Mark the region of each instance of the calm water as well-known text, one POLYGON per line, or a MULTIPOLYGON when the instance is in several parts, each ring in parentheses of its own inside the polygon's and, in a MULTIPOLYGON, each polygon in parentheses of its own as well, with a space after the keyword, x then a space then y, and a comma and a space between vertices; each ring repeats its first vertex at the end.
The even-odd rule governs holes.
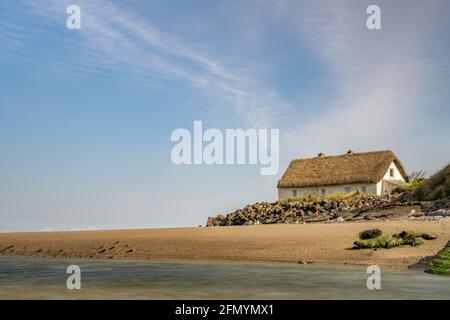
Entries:
POLYGON ((402 271, 382 268, 381 280, 382 290, 368 290, 366 286, 367 275, 364 267, 336 267, 311 265, 218 263, 170 262, 77 260, 63 260, 28 258, 10 258, 0 257, 0 299, 192 299, 434 299, 450 299, 450 277, 431 275, 419 270, 402 271), (67 266, 76 263, 81 269, 81 290, 67 290, 65 281, 69 275, 65 273, 67 266))

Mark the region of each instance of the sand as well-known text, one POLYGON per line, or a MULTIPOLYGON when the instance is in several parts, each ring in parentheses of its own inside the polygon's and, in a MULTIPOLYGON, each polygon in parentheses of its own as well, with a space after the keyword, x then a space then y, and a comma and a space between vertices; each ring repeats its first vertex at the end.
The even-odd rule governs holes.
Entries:
POLYGON ((412 221, 406 220, 382 222, 366 222, 323 224, 311 224, 291 225, 287 224, 246 226, 181 228, 120 230, 56 232, 0 233, 0 254, 6 256, 24 256, 70 258, 128 259, 177 260, 181 259, 196 260, 251 261, 260 262, 297 262, 329 264, 369 265, 374 264, 399 268, 405 268, 417 264, 421 259, 435 255, 450 239, 450 218, 437 221, 412 221), (396 233, 406 229, 434 233, 438 235, 438 239, 430 241, 419 247, 406 247, 387 249, 378 249, 352 250, 352 245, 359 232, 370 228, 380 228, 384 234, 396 233))

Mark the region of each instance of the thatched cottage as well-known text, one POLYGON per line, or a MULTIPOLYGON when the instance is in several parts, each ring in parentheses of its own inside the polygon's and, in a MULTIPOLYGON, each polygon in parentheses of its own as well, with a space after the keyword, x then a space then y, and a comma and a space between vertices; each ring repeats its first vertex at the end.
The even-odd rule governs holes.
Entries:
POLYGON ((359 153, 355 153, 350 150, 344 155, 327 156, 321 152, 317 157, 292 160, 289 166, 278 183, 278 199, 285 199, 291 197, 314 195, 319 194, 323 195, 338 192, 350 192, 358 190, 362 192, 380 195, 389 193, 400 183, 405 183, 408 179, 407 173, 402 164, 395 154, 390 150, 359 153))

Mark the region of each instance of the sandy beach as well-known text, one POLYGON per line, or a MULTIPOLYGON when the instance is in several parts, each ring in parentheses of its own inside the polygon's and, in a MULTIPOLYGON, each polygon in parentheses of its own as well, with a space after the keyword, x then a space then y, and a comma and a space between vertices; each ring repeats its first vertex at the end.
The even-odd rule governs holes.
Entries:
POLYGON ((148 229, 92 231, 5 233, 0 234, 0 254, 6 256, 23 256, 73 258, 117 259, 188 260, 207 260, 277 262, 364 265, 375 264, 400 268, 405 268, 415 264, 422 259, 436 254, 450 240, 450 218, 437 221, 412 221, 404 220, 384 222, 317 224, 284 224, 249 226, 148 229), (352 250, 352 245, 359 232, 371 228, 380 228, 385 235, 407 230, 432 232, 438 235, 438 240, 427 241, 420 247, 406 247, 387 249, 378 249, 352 250))

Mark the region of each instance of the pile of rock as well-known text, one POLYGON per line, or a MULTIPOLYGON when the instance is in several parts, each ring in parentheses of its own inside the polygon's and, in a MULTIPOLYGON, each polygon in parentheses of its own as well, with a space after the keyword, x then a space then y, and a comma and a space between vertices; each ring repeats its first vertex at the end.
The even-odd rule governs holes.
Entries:
POLYGON ((416 203, 401 201, 401 194, 389 196, 378 196, 367 194, 361 194, 356 197, 352 197, 348 199, 336 200, 304 201, 279 201, 271 203, 266 202, 256 203, 237 210, 226 215, 219 215, 215 217, 208 217, 207 226, 221 226, 244 225, 286 223, 339 222, 365 220, 382 220, 400 217, 404 217, 413 212, 414 208, 420 211, 420 203, 416 203))
POLYGON ((450 197, 440 199, 436 200, 422 203, 422 208, 425 215, 425 216, 442 217, 450 217, 450 197))

